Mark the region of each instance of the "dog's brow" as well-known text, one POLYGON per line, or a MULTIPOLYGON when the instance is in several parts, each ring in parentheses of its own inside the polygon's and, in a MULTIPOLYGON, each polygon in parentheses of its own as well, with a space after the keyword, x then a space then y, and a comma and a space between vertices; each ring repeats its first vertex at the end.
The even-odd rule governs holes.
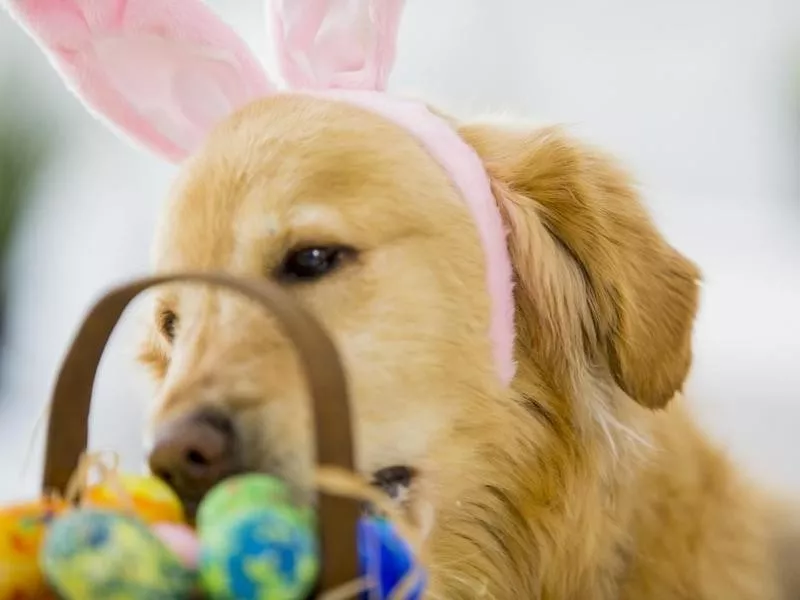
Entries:
POLYGON ((339 211, 331 207, 318 204, 301 204, 292 208, 289 214, 289 222, 292 227, 301 228, 309 228, 334 227, 342 223, 342 218, 339 211))
POLYGON ((318 204, 303 203, 293 206, 286 214, 282 215, 276 210, 267 210, 257 219, 241 219, 236 225, 236 238, 241 241, 254 241, 276 236, 284 230, 325 229, 333 228, 342 223, 342 217, 338 210, 318 204))
POLYGON ((281 219, 276 211, 266 211, 257 219, 240 219, 235 226, 236 232, 236 238, 240 240, 255 240, 276 235, 280 231, 281 225, 281 219))

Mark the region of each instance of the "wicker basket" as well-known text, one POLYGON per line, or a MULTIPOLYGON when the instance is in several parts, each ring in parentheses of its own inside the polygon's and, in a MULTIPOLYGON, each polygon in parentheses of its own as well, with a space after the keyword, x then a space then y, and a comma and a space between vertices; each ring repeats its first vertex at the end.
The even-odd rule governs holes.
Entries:
MULTIPOLYGON (((93 384, 100 359, 111 334, 127 305, 139 294, 149 288, 169 283, 182 283, 210 285, 235 292, 259 304, 276 318, 285 334, 294 345, 307 381, 313 405, 317 463, 319 467, 340 469, 350 473, 354 472, 353 443, 348 395, 344 373, 334 345, 317 322, 288 295, 277 286, 266 281, 242 279, 223 274, 201 273, 183 273, 139 279, 111 290, 94 305, 80 327, 62 365, 56 381, 49 418, 42 485, 43 492, 63 494, 87 447, 89 414, 93 384)), ((347 586, 359 577, 357 546, 357 525, 361 509, 359 500, 323 490, 318 504, 321 565, 317 594, 347 586)))

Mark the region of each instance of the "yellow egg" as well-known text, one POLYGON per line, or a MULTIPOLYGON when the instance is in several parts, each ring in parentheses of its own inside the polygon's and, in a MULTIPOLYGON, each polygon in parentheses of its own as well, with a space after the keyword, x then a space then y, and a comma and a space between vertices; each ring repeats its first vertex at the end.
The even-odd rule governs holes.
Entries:
POLYGON ((0 598, 47 598, 46 584, 39 566, 38 556, 46 532, 51 521, 67 508, 64 502, 44 499, 0 508, 0 598))
POLYGON ((90 507, 111 509, 123 511, 131 505, 135 514, 144 521, 150 524, 159 523, 185 523, 185 517, 181 502, 169 486, 160 479, 152 476, 141 476, 125 474, 118 476, 116 485, 110 482, 100 484, 89 487, 85 492, 82 499, 84 506, 90 507))

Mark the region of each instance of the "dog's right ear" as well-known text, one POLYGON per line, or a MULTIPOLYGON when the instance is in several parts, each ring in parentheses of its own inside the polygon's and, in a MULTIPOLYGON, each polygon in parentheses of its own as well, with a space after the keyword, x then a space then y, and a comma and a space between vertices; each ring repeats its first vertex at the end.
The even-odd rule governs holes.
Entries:
POLYGON ((700 273, 695 266, 667 243, 654 226, 628 177, 608 156, 552 128, 529 131, 482 125, 465 125, 458 130, 482 158, 494 182, 497 200, 509 231, 509 246, 516 275, 518 308, 534 317, 522 320, 518 334, 524 350, 550 354, 550 367, 566 371, 587 356, 594 367, 603 364, 619 387, 638 403, 651 408, 662 408, 682 387, 690 368, 692 327, 698 305, 700 273))
POLYGON ((198 146, 211 128, 231 113, 250 101, 275 91, 260 64, 237 34, 200 0, 7 0, 8 9, 40 46, 68 85, 95 115, 107 120, 124 134, 170 160, 181 160, 198 146))

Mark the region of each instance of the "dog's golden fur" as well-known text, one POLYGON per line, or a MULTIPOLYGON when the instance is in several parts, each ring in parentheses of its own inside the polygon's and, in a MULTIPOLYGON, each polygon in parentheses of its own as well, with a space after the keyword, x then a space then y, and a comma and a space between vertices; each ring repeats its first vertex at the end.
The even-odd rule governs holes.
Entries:
MULTIPOLYGON (((366 474, 397 463, 413 466, 420 473, 411 490, 412 513, 428 530, 426 554, 430 562, 430 598, 774 600, 793 597, 779 588, 779 568, 798 536, 777 537, 782 528, 770 503, 694 425, 679 394, 691 362, 691 333, 698 302, 699 270, 665 242, 649 220, 629 180, 608 157, 555 129, 521 131, 486 125, 454 125, 485 162, 507 227, 516 280, 518 374, 509 390, 497 384, 487 335, 488 307, 482 251, 472 219, 445 174, 409 134, 378 117, 341 103, 288 95, 257 102, 229 119, 186 166, 164 213, 155 252, 158 270, 213 268, 251 276, 269 276, 289 249, 305 245, 344 244, 359 253, 326 279, 290 288, 317 314, 336 339, 348 369, 353 395, 360 468, 366 474)), ((236 415, 252 468, 272 470, 303 486, 310 478, 309 418, 300 375, 275 325, 248 304, 209 289, 164 289, 142 355, 160 381, 157 423, 202 404, 222 404, 236 415), (161 330, 170 311, 176 315, 172 344, 161 330)))

